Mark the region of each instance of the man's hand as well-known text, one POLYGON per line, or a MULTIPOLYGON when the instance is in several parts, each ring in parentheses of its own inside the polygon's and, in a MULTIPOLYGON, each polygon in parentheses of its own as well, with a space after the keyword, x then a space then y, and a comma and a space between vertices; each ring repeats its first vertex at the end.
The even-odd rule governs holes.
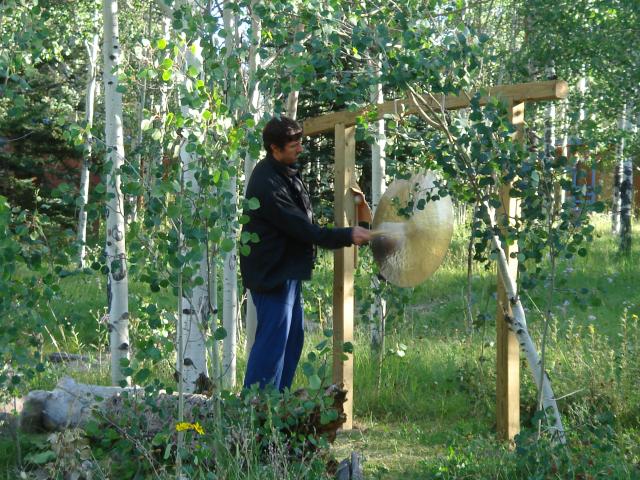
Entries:
POLYGON ((352 240, 355 245, 362 245, 368 243, 372 238, 370 230, 359 226, 354 226, 352 232, 352 240))

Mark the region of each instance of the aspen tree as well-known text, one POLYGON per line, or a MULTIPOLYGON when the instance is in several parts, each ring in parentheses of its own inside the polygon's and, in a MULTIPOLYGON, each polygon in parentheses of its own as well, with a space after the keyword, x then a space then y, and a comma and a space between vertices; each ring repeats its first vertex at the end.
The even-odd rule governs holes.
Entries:
MULTIPOLYGON (((237 324, 238 301, 237 294, 237 248, 234 240, 233 246, 230 251, 226 252, 223 259, 223 326, 227 334, 223 343, 222 374, 222 384, 227 388, 235 388, 236 380, 237 342, 238 333, 237 324)), ((228 60, 234 54, 237 44, 237 27, 236 16, 231 1, 224 1, 223 20, 225 35, 225 47, 227 90, 227 103, 230 103, 231 96, 237 94, 234 88, 236 72, 228 67, 228 60)), ((237 188, 237 177, 233 173, 228 181, 227 188, 231 209, 230 236, 235 240, 235 222, 237 214, 236 209, 238 199, 237 188)), ((230 157, 231 168, 235 168, 236 155, 230 157)), ((235 123, 237 115, 232 106, 232 122, 235 123)))
MULTIPOLYGON (((77 239, 79 246, 79 265, 81 269, 85 266, 86 239, 87 217, 86 206, 88 202, 89 193, 90 175, 89 169, 92 151, 93 137, 92 131, 93 123, 95 98, 97 81, 97 60, 99 49, 99 36, 96 30, 93 36, 91 44, 84 42, 87 50, 88 66, 87 85, 85 99, 85 111, 86 133, 85 149, 81 168, 80 191, 80 207, 78 223, 77 239)), ((96 11, 96 21, 99 18, 98 11, 96 11)))
MULTIPOLYGON (((257 0, 252 0, 250 7, 251 11, 251 30, 249 54, 249 63, 248 80, 250 107, 254 122, 257 125, 261 118, 263 113, 262 98, 260 90, 260 83, 256 76, 261 61, 259 52, 260 46, 262 28, 260 19, 255 11, 257 4, 257 0)), ((257 326, 257 311, 249 290, 247 290, 245 323, 246 325, 246 351, 248 356, 254 343, 257 326)), ((246 195, 246 188, 257 159, 253 157, 250 149, 246 152, 244 167, 244 175, 245 179, 244 192, 246 195)))
POLYGON ((124 162, 122 95, 118 88, 118 71, 121 55, 118 26, 118 0, 103 0, 104 44, 103 52, 104 60, 105 133, 106 153, 106 162, 109 167, 107 176, 106 241, 106 257, 108 269, 108 304, 111 362, 111 377, 114 385, 126 380, 121 370, 121 361, 129 359, 128 304, 128 279, 125 237, 124 197, 121 188, 120 169, 124 162))

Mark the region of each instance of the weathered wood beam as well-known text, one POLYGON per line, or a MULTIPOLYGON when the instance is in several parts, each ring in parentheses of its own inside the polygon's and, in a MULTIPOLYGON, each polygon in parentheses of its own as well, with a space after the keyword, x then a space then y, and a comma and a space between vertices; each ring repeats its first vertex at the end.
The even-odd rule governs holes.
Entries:
MULTIPOLYGON (((335 125, 340 124, 347 126, 354 125, 358 117, 368 114, 375 115, 371 120, 378 120, 387 115, 413 114, 417 113, 416 107, 410 99, 397 99, 354 111, 347 111, 333 112, 303 121, 304 135, 312 136, 330 132, 334 132, 335 125)), ((551 81, 533 82, 509 85, 500 85, 478 90, 483 94, 479 104, 484 105, 492 98, 502 98, 514 104, 529 102, 564 99, 568 94, 568 83, 562 80, 549 80, 551 81)), ((454 96, 436 96, 431 106, 437 109, 442 109, 443 103, 446 110, 454 110, 468 107, 471 99, 476 92, 454 96)))
MULTIPOLYGON (((512 308, 507 295, 501 273, 498 270, 497 287, 497 295, 498 301, 496 322, 496 408, 497 430, 498 438, 513 441, 520 430, 520 346, 516 335, 509 327, 508 319, 513 318, 512 308)), ((500 193, 502 207, 498 209, 497 214, 500 222, 513 223, 520 214, 520 207, 519 200, 510 196, 511 184, 502 186, 500 193)), ((524 118, 525 102, 509 102, 509 117, 516 129, 514 140, 524 142, 524 118)), ((511 254, 517 254, 517 244, 508 245, 504 244, 503 248, 507 257, 511 278, 517 279, 518 263, 517 257, 512 258, 511 254)))
MULTIPOLYGON (((334 250, 333 312, 333 379, 335 384, 340 385, 347 391, 347 398, 343 408, 346 418, 343 426, 344 430, 351 430, 353 423, 353 398, 354 394, 353 381, 353 354, 347 353, 344 360, 343 344, 347 342, 353 342, 354 328, 354 310, 355 306, 354 289, 354 272, 355 268, 354 255, 355 246, 334 250)), ((355 203, 351 188, 355 173, 355 128, 337 124, 335 128, 335 198, 334 207, 336 227, 353 227, 355 223, 355 203)))

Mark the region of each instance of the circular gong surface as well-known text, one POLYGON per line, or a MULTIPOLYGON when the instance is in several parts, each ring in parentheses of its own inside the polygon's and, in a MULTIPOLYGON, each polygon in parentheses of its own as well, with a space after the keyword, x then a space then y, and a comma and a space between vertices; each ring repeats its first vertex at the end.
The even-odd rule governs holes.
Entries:
POLYGON ((432 275, 442 262, 450 244, 453 232, 453 206, 449 196, 435 200, 430 198, 438 195, 438 187, 434 185, 437 177, 430 171, 412 176, 409 180, 396 179, 392 182, 382 197, 376 210, 371 229, 378 232, 370 243, 373 255, 383 277, 388 281, 400 287, 410 287, 418 285, 432 275))

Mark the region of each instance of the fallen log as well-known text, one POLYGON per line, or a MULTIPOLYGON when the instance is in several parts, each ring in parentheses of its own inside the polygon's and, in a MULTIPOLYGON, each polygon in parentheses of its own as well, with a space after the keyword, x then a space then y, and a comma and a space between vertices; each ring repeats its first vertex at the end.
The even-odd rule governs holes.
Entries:
POLYGON ((70 428, 81 426, 92 416, 93 409, 107 399, 131 389, 127 388, 81 384, 76 382, 71 377, 64 377, 58 383, 53 391, 36 390, 29 393, 23 403, 23 408, 20 414, 20 429, 29 432, 54 431, 60 431, 70 428))
POLYGON ((78 354, 72 354, 64 352, 54 352, 47 355, 48 362, 55 363, 76 362, 80 362, 89 363, 91 359, 87 356, 78 354))
MULTIPOLYGON (((89 420, 96 418, 124 427, 132 421, 144 423, 144 435, 149 438, 162 431, 174 431, 177 415, 178 395, 161 392, 151 397, 145 396, 143 389, 132 387, 127 388, 81 384, 68 377, 63 377, 52 391, 31 391, 24 400, 19 422, 21 430, 29 432, 56 431, 85 426, 89 420)), ((303 407, 304 403, 311 400, 311 394, 303 389, 293 392, 296 407, 275 409, 282 412, 279 421, 281 432, 291 436, 323 436, 330 442, 334 441, 338 430, 344 422, 343 404, 346 400, 346 391, 333 384, 320 394, 331 399, 326 404, 336 412, 327 419, 318 405, 308 410, 303 407)), ((190 423, 198 422, 205 423, 214 415, 215 402, 221 402, 220 408, 228 415, 233 415, 220 398, 197 394, 184 395, 185 407, 184 421, 190 423)), ((274 408, 267 403, 275 401, 261 394, 256 394, 246 400, 259 421, 271 421, 274 408)), ((284 397, 275 397, 281 405, 288 400, 284 397)))

